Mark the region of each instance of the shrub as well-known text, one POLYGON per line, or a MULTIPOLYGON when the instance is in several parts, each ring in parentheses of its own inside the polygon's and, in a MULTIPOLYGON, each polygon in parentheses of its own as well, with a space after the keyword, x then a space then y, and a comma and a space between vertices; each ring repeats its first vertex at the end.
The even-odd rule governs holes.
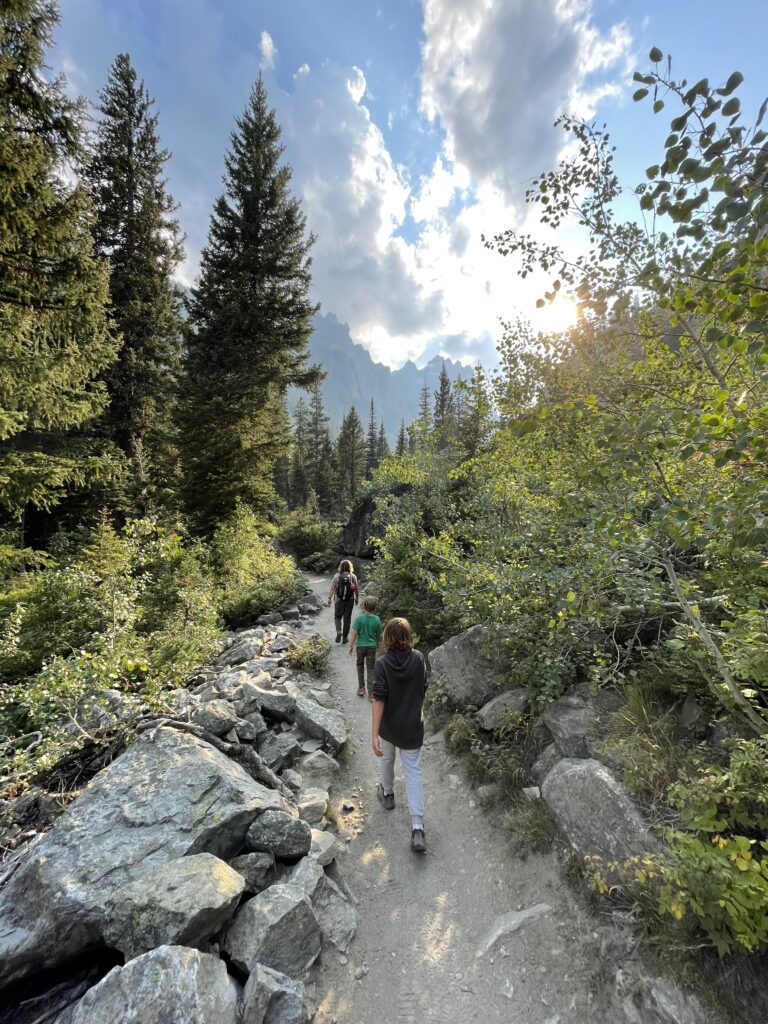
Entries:
POLYGON ((455 714, 446 727, 446 737, 449 749, 464 758, 468 778, 475 785, 494 783, 498 785, 503 797, 508 797, 520 791, 525 782, 523 727, 519 716, 510 714, 508 723, 489 737, 482 733, 474 720, 474 714, 455 714))
POLYGON ((513 802, 511 807, 504 817, 504 824, 515 852, 519 854, 530 851, 539 852, 548 852, 554 843, 557 833, 555 822, 544 801, 521 793, 513 802))
POLYGON ((278 537, 283 544, 300 559, 305 558, 311 554, 324 551, 332 548, 339 532, 337 525, 321 518, 314 502, 307 505, 288 514, 279 528, 278 537))
POLYGON ((331 644, 317 633, 301 642, 290 647, 290 661, 293 667, 303 671, 311 671, 317 675, 324 675, 328 668, 331 649, 331 644))

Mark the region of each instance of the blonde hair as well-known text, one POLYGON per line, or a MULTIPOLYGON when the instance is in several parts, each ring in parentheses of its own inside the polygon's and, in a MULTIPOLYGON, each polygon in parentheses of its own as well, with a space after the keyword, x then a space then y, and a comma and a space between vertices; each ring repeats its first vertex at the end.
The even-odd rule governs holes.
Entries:
POLYGON ((346 572, 350 574, 354 573, 352 562, 346 559, 341 561, 338 571, 341 572, 346 572))
POLYGON ((366 596, 363 601, 363 608, 366 612, 373 613, 376 607, 376 598, 372 596, 366 596))
POLYGON ((383 635, 383 640, 386 647, 391 650, 402 651, 412 650, 413 644, 413 635, 411 627, 408 621, 404 618, 392 618, 386 624, 383 635))

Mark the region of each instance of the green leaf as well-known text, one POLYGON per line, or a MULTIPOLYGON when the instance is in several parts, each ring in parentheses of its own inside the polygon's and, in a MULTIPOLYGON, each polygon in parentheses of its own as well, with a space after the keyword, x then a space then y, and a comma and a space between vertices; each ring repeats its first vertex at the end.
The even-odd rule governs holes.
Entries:
POLYGON ((722 114, 727 117, 734 115, 740 111, 740 101, 737 97, 733 97, 724 104, 722 108, 722 114))
POLYGON ((569 591, 566 596, 566 601, 572 603, 577 600, 577 596, 575 592, 569 591))
POLYGON ((657 113, 664 109, 665 104, 663 100, 659 99, 654 102, 653 107, 653 113, 657 113))
POLYGON ((635 91, 633 95, 633 101, 637 102, 645 98, 649 93, 648 88, 642 88, 635 91))
POLYGON ((663 52, 659 48, 654 46, 650 51, 649 56, 649 60, 653 63, 658 63, 662 61, 664 57, 663 52))

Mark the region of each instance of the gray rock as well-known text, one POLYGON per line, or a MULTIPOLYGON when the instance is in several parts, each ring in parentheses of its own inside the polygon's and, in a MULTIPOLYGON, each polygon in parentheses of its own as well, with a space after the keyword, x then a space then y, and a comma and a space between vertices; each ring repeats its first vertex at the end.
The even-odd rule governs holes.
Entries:
POLYGON ((705 1024, 709 1019, 698 999, 693 995, 685 992, 671 982, 644 972, 639 964, 625 969, 619 969, 615 974, 610 1002, 611 1018, 616 1024, 705 1024))
POLYGON ((305 857, 289 871, 285 877, 287 883, 298 886, 310 900, 323 935, 327 939, 342 952, 347 952, 357 929, 357 914, 337 885, 330 879, 317 861, 310 857, 305 857))
POLYGON ((560 751, 555 743, 551 743, 543 750, 532 767, 531 772, 531 776, 533 780, 537 785, 541 786, 547 775, 552 769, 562 758, 560 751))
POLYGON ((178 859, 162 865, 112 893, 107 902, 103 934, 109 945, 120 950, 128 960, 163 945, 187 946, 196 947, 220 929, 232 915, 245 888, 245 880, 223 861, 207 853, 203 853, 178 859))
POLYGON ((540 903, 524 909, 503 914, 497 917, 478 950, 476 956, 481 957, 489 952, 498 940, 515 932, 527 922, 544 915, 552 911, 552 907, 545 903, 540 903))
POLYGON ((253 711, 258 711, 267 719, 273 721, 293 723, 295 716, 295 699, 289 695, 273 689, 267 689, 249 681, 241 687, 242 695, 235 698, 234 705, 240 717, 245 717, 253 711))
POLYGON ((225 668, 235 666, 261 655, 263 647, 261 640, 256 638, 240 640, 227 649, 214 660, 214 666, 225 668))
POLYGON ((256 742, 258 742, 267 735, 268 729, 267 725, 264 719, 258 711, 254 711, 245 715, 242 719, 254 727, 256 731, 256 742))
POLYGON ((301 752, 301 746, 295 735, 290 732, 275 733, 269 732, 259 741, 258 750, 260 755, 273 771, 279 772, 295 763, 301 752))
POLYGON ((339 841, 331 834, 317 829, 311 829, 311 844, 308 855, 311 858, 315 860, 323 867, 327 866, 343 852, 343 847, 339 841))
POLYGON ((317 701, 306 697, 299 697, 295 702, 295 722, 303 732, 322 741, 333 754, 337 754, 347 739, 347 730, 345 718, 340 712, 320 706, 317 701))
POLYGON ((250 827, 246 836, 246 844, 250 850, 268 852, 285 861, 295 861, 306 855, 310 849, 312 841, 312 830, 307 822, 282 811, 267 810, 258 817, 250 827))
POLYGON ((302 742, 301 749, 304 754, 312 753, 317 750, 321 749, 322 745, 322 741, 318 739, 312 738, 302 742))
POLYGON ((274 612, 264 614, 258 617, 256 621, 258 625, 274 625, 280 622, 282 617, 279 613, 274 612))
POLYGON ((278 636, 269 644, 269 653, 276 654, 286 653, 290 650, 291 642, 287 636, 278 636))
POLYGON ((256 893, 266 888, 275 881, 275 863, 274 858, 271 854, 263 852, 252 852, 235 858, 229 863, 232 869, 242 876, 246 884, 247 892, 256 893))
POLYGON ((302 774, 314 776, 325 775, 339 770, 340 766, 336 760, 321 750, 318 750, 302 758, 299 766, 302 774))
POLYGON ((230 703, 225 700, 218 699, 205 702, 196 709, 192 717, 193 722, 214 735, 223 736, 235 727, 237 717, 230 703))
POLYGON ((194 1024, 236 1024, 238 1017, 239 986, 228 974, 225 965, 218 957, 191 949, 165 945, 132 960, 122 967, 115 967, 78 1002, 70 1019, 70 1024, 194 1024))
POLYGON ((236 718, 235 730, 240 741, 255 744, 264 733, 260 733, 256 725, 246 719, 236 718))
POLYGON ((283 770, 281 776, 282 780, 294 794, 299 795, 301 792, 303 785, 303 779, 300 773, 290 768, 283 770))
POLYGON ((480 708, 500 692, 503 681, 499 663, 481 653, 479 648, 483 640, 489 639, 491 634, 487 627, 476 625, 447 641, 429 653, 429 662, 433 672, 452 706, 463 709, 470 705, 480 708))
POLYGON ((586 758, 590 757, 588 743, 588 714, 584 701, 575 696, 566 696, 553 702, 543 715, 543 721, 551 733, 562 758, 586 758))
POLYGON ((488 805, 494 803, 499 797, 501 793, 501 789, 497 783, 489 783, 478 786, 476 793, 482 805, 488 805))
POLYGON ((114 891, 167 862, 196 853, 209 852, 226 859, 241 850, 248 827, 261 812, 269 808, 291 810, 281 795, 255 782, 241 767, 198 738, 167 727, 143 734, 126 752, 96 776, 9 880, 0 897, 0 985, 54 966, 103 941, 101 932, 105 922, 105 904, 114 891))
POLYGON ((248 678, 241 666, 236 669, 231 671, 225 671, 221 673, 213 680, 212 684, 219 696, 227 699, 231 699, 233 692, 248 678))
MULTIPOLYGON (((265 673, 271 678, 279 668, 281 659, 276 657, 262 656, 260 658, 250 660, 242 664, 241 668, 248 674, 255 676, 265 673)), ((268 685, 265 682, 258 685, 268 685)))
POLYGON ((526 690, 521 688, 517 688, 503 692, 485 704, 477 714, 477 721, 481 728, 487 731, 494 731, 502 725, 509 712, 520 714, 524 711, 528 703, 528 694, 526 690))
POLYGON ((321 950, 321 932, 310 902, 300 887, 281 883, 269 887, 241 907, 225 935, 222 947, 238 969, 250 974, 259 963, 295 978, 302 976, 316 960, 321 950))
POLYGON ((578 856, 599 855, 606 861, 622 861, 630 857, 659 849, 659 843, 651 834, 630 797, 608 769, 597 761, 589 759, 563 759, 554 766, 542 783, 542 795, 558 826, 578 856))
POLYGON ((323 602, 315 593, 311 592, 304 595, 301 600, 302 603, 319 611, 323 606, 323 602))
POLYGON ((241 1000, 242 1024, 308 1024, 312 1016, 312 1010, 307 1001, 303 983, 262 965, 257 965, 250 975, 244 989, 241 1000))
POLYGON ((337 715, 336 704, 333 697, 330 693, 314 688, 310 688, 307 695, 311 700, 315 702, 323 708, 331 711, 337 715))
POLYGON ((321 788, 311 788, 302 793, 298 803, 299 815, 312 826, 317 826, 323 820, 329 801, 329 795, 327 791, 321 788))
POLYGON ((298 609, 302 615, 309 615, 313 616, 319 614, 320 608, 305 601, 299 602, 298 609))
POLYGON ((292 621, 299 620, 301 615, 299 607, 294 605, 284 609, 281 613, 282 620, 292 621))

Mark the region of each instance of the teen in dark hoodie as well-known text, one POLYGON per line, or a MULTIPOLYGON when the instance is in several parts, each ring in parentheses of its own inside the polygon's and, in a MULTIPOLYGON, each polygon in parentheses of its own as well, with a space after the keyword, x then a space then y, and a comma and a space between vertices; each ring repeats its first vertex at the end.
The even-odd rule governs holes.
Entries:
POLYGON ((426 664, 421 653, 413 649, 413 635, 409 624, 405 618, 393 618, 385 626, 383 640, 388 652, 377 661, 374 670, 372 724, 372 744, 374 753, 379 759, 380 782, 377 787, 377 797, 386 809, 394 809, 394 766, 396 751, 399 750, 405 779, 406 796, 412 824, 411 847, 417 853, 425 853, 424 808, 421 760, 424 731, 422 709, 427 680, 426 664))

